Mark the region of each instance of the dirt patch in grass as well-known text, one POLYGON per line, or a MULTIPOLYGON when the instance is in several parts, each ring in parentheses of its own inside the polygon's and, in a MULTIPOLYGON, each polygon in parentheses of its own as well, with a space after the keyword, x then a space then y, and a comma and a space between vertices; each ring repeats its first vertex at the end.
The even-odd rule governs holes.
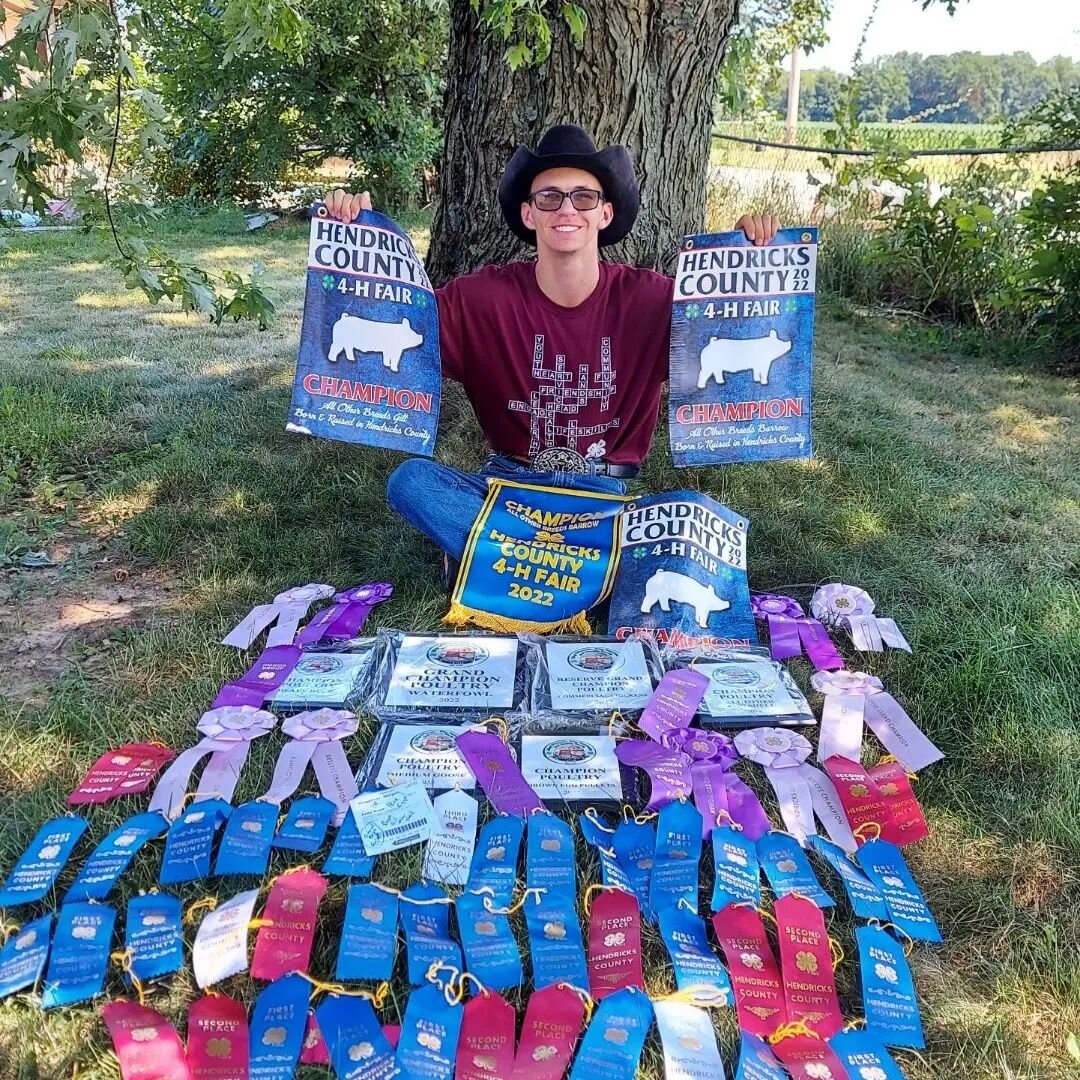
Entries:
POLYGON ((0 577, 0 695, 23 707, 39 708, 56 682, 77 668, 91 671, 125 629, 161 624, 175 609, 175 585, 162 571, 142 569, 132 564, 130 558, 106 542, 90 538, 73 528, 46 548, 53 565, 35 569, 11 568, 0 577))

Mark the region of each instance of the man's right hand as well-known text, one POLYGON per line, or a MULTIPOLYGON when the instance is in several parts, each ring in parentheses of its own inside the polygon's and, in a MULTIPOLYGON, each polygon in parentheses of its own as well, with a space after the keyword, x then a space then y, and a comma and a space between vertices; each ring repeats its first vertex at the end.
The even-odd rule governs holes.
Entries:
POLYGON ((335 189, 326 195, 324 203, 330 216, 348 224, 352 222, 361 210, 372 210, 372 204, 370 195, 367 191, 357 194, 352 194, 342 189, 335 189))

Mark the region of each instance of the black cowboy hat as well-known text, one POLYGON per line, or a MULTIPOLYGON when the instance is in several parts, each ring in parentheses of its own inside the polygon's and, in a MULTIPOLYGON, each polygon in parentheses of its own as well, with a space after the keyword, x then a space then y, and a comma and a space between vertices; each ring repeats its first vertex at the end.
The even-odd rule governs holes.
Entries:
POLYGON ((596 177, 613 210, 612 222, 599 233, 599 245, 604 246, 616 243, 629 234, 640 208, 640 194, 629 152, 619 144, 599 151, 589 134, 577 125, 566 124, 553 126, 540 139, 535 153, 523 145, 519 146, 510 159, 498 188, 498 197, 505 220, 512 231, 526 243, 536 246, 536 233, 522 223, 520 206, 529 198, 531 183, 538 174, 548 169, 570 167, 581 169, 596 177))

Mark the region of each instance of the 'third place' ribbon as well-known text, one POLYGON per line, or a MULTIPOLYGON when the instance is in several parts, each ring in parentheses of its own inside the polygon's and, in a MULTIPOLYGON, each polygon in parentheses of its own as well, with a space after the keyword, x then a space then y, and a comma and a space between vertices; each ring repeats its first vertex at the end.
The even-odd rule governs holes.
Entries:
POLYGON ((298 625, 315 601, 332 597, 336 591, 333 586, 315 583, 310 583, 283 591, 277 595, 272 603, 255 606, 222 640, 222 644, 243 650, 248 648, 268 626, 276 624, 268 637, 267 647, 292 644, 298 625))
POLYGON ((271 732, 278 719, 271 713, 247 705, 215 709, 205 712, 196 726, 203 738, 197 745, 180 754, 161 778, 152 796, 149 809, 165 814, 170 820, 180 814, 192 773, 204 756, 211 755, 195 795, 196 801, 218 797, 230 802, 253 739, 271 732))
POLYGON ((352 712, 325 708, 294 714, 282 722, 282 732, 290 738, 280 752, 269 788, 263 797, 267 801, 279 805, 298 790, 309 762, 318 780, 322 795, 334 804, 333 824, 338 825, 344 820, 350 801, 360 793, 341 742, 357 732, 358 720, 352 712))
POLYGON ((835 755, 857 762, 861 760, 862 729, 864 724, 870 728, 885 748, 911 772, 917 772, 944 757, 943 753, 927 738, 892 695, 884 691, 881 680, 863 672, 816 673, 811 679, 812 686, 825 697, 822 715, 818 757, 821 762, 835 755))
POLYGON ((834 670, 844 667, 844 660, 837 651, 826 629, 818 619, 806 616, 800 604, 791 597, 774 594, 753 594, 751 598, 751 608, 756 618, 766 621, 769 630, 770 652, 772 659, 779 661, 800 657, 804 650, 816 670, 834 670))
POLYGON ((845 628, 850 632, 853 643, 859 651, 882 651, 885 645, 908 652, 913 651, 894 620, 874 616, 875 602, 865 591, 857 587, 838 583, 831 583, 818 588, 811 599, 811 611, 826 624, 845 628))

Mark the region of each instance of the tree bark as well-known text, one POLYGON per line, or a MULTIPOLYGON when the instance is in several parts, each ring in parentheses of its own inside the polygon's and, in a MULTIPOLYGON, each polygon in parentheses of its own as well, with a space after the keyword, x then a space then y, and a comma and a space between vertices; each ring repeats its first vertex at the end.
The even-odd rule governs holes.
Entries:
POLYGON ((578 123, 590 132, 599 147, 618 142, 633 154, 642 191, 642 208, 630 238, 604 251, 609 258, 659 268, 668 264, 684 234, 701 230, 710 150, 716 76, 738 8, 738 0, 582 0, 589 19, 582 48, 575 47, 555 5, 550 5, 553 43, 550 59, 541 67, 510 71, 502 57, 506 44, 480 25, 468 0, 451 0, 451 33, 445 106, 445 144, 440 173, 441 198, 434 225, 427 268, 437 284, 487 263, 501 263, 531 253, 507 230, 495 194, 505 165, 520 142, 533 147, 545 129, 555 123, 578 123))

